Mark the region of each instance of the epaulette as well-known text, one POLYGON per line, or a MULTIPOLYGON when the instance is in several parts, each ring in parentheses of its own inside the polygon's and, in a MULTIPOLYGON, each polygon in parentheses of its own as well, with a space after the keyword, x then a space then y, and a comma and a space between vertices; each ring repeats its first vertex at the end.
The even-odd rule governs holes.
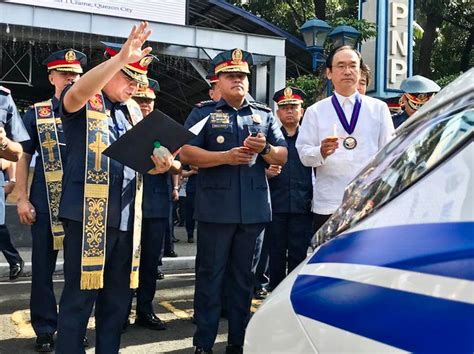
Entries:
POLYGON ((215 101, 211 100, 206 100, 202 101, 196 104, 195 106, 199 108, 206 106, 209 106, 216 103, 215 101))
POLYGON ((272 110, 269 106, 264 103, 256 101, 252 101, 248 104, 255 108, 263 110, 268 112, 272 112, 272 110))
POLYGON ((11 90, 8 89, 8 88, 1 86, 0 87, 0 92, 2 92, 2 93, 7 95, 11 94, 11 90))

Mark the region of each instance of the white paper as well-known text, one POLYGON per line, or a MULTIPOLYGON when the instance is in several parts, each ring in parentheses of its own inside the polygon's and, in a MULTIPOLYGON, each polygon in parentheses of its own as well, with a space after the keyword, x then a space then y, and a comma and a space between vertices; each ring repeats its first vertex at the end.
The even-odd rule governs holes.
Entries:
POLYGON ((196 135, 199 135, 200 131, 201 132, 204 127, 210 116, 209 114, 208 116, 204 118, 197 123, 191 127, 190 126, 189 131, 196 135))

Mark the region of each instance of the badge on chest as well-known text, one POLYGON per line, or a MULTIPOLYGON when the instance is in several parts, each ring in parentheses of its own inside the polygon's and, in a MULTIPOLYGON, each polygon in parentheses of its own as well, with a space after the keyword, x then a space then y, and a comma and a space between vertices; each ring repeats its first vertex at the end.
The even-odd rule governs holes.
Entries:
POLYGON ((210 114, 210 123, 212 128, 228 128, 230 125, 230 117, 228 113, 225 113, 221 111, 217 111, 210 114))

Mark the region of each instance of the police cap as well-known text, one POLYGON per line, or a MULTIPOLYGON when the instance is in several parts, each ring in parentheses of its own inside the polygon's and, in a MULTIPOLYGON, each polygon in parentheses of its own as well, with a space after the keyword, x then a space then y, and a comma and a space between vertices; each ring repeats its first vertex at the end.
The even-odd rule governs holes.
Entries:
POLYGON ((251 53, 242 50, 238 48, 233 49, 225 51, 219 54, 211 61, 211 65, 214 65, 214 70, 216 76, 222 73, 241 73, 250 74, 250 68, 253 63, 253 58, 251 53))
POLYGON ((136 98, 143 98, 152 100, 156 99, 156 95, 155 93, 160 91, 159 83, 156 80, 148 78, 148 85, 140 85, 138 89, 134 95, 131 97, 136 98))
POLYGON ((69 72, 79 74, 83 74, 83 68, 87 63, 87 58, 85 54, 79 51, 72 49, 64 49, 53 53, 44 60, 42 64, 47 66, 47 71, 54 70, 64 72, 69 72))
MULTIPOLYGON (((157 59, 154 55, 148 54, 136 62, 126 64, 121 70, 128 76, 139 83, 139 84, 147 86, 148 85, 148 81, 147 77, 148 67, 154 59, 157 59)), ((106 47, 104 55, 106 58, 110 58, 118 54, 122 47, 122 44, 106 42, 100 42, 106 47)))
POLYGON ((305 95, 304 91, 298 88, 294 87, 287 87, 280 90, 276 91, 273 97, 273 99, 278 105, 279 106, 290 104, 302 104, 304 95, 305 95))

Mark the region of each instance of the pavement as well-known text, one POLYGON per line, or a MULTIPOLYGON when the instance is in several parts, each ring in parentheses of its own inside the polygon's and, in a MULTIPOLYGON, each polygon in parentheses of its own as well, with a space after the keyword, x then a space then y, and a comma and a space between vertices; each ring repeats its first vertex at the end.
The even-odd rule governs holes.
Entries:
MULTIPOLYGON (((174 228, 175 236, 180 242, 174 243, 175 251, 179 256, 175 258, 163 258, 163 265, 161 269, 165 273, 180 271, 194 271, 196 250, 196 243, 191 244, 187 242, 187 235, 184 227, 177 226, 174 228)), ((13 243, 19 252, 25 263, 22 277, 31 276, 31 236, 29 227, 19 224, 16 214, 16 207, 12 206, 7 206, 6 223, 9 229, 13 243)), ((0 278, 5 277, 9 275, 9 265, 4 258, 0 258, 0 278)), ((56 266, 55 274, 62 274, 64 261, 62 251, 59 251, 56 266)), ((195 239, 196 242, 196 234, 195 239)))

